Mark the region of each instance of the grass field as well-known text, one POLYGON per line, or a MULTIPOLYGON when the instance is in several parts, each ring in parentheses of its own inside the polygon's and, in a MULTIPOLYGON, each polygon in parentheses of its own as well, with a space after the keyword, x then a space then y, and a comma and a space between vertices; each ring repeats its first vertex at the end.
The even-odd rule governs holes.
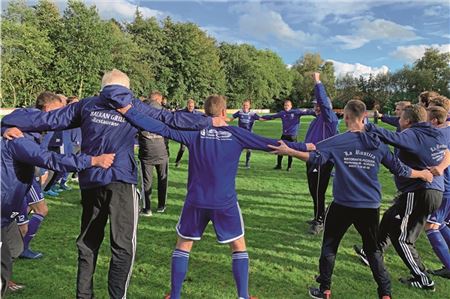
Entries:
MULTIPOLYGON (((250 261, 250 293, 260 298, 308 298, 307 287, 315 284, 313 276, 318 272, 318 258, 320 253, 321 237, 307 234, 308 225, 304 222, 312 218, 312 205, 307 186, 304 162, 295 159, 292 172, 285 172, 287 157, 283 162, 283 171, 272 170, 277 157, 261 152, 253 152, 250 170, 240 168, 237 179, 237 191, 246 227, 246 236, 250 261)), ((81 211, 79 189, 63 193, 60 198, 48 199, 49 214, 31 246, 34 250, 43 252, 44 256, 40 261, 18 260, 14 266, 14 280, 27 285, 26 289, 10 298, 75 298, 77 255, 75 242, 79 229, 81 211)), ((170 261, 176 238, 175 227, 183 203, 187 178, 187 152, 180 168, 170 168, 168 206, 165 214, 154 213, 152 218, 139 218, 138 244, 136 260, 127 298, 162 298, 170 290, 170 261)), ((228 246, 218 245, 213 229, 209 226, 201 242, 195 244, 190 257, 189 271, 183 289, 183 298, 237 298, 231 271, 231 255, 228 246)), ((361 264, 352 252, 352 245, 362 242, 352 227, 343 239, 337 257, 332 286, 333 298, 349 299, 376 298, 376 286, 369 269, 361 264)), ((436 293, 430 293, 406 287, 398 283, 398 278, 409 275, 408 270, 391 247, 384 258, 392 278, 394 298, 450 298, 450 281, 436 277, 436 293)), ((105 237, 98 260, 95 281, 95 298, 107 298, 107 273, 110 253, 108 232, 105 237)), ((418 243, 418 249, 427 267, 432 269, 441 267, 433 252, 426 237, 422 234, 418 243)), ((384 199, 383 210, 387 208, 396 191, 390 174, 384 168, 380 174, 384 199)), ((255 126, 256 133, 275 138, 281 136, 280 121, 258 122, 255 126)), ((177 143, 171 143, 171 167, 178 149, 177 143)), ((302 121, 300 140, 302 140, 308 125, 308 118, 302 121)), ((331 181, 327 196, 327 203, 331 201, 331 181)))

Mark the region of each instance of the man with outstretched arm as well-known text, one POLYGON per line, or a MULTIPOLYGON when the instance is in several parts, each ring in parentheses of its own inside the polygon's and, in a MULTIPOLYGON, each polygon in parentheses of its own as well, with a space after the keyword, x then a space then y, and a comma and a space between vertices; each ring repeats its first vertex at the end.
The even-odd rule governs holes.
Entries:
POLYGON ((108 291, 111 298, 125 298, 131 276, 136 250, 136 238, 138 215, 138 199, 136 191, 137 177, 137 167, 134 158, 134 146, 137 129, 129 124, 115 109, 133 103, 136 109, 149 116, 160 120, 172 126, 182 128, 199 129, 216 124, 227 124, 222 120, 186 113, 174 113, 164 110, 155 109, 135 98, 131 90, 128 76, 121 71, 113 70, 105 73, 102 79, 102 89, 99 96, 88 98, 49 113, 16 111, 2 119, 2 124, 11 127, 15 126, 25 131, 36 130, 54 130, 80 127, 82 132, 81 153, 94 155, 105 152, 116 152, 116 162, 110 169, 104 170, 94 168, 79 172, 79 179, 83 208, 80 234, 77 240, 78 254, 77 298, 81 299, 94 297, 93 280, 99 249, 104 237, 104 229, 109 217, 111 236, 111 250, 112 254, 108 277, 108 291))
POLYGON ((309 295, 313 298, 331 298, 331 280, 337 251, 341 240, 348 228, 353 224, 362 237, 363 245, 368 257, 373 276, 378 285, 378 297, 384 299, 391 299, 391 288, 389 276, 384 264, 381 250, 377 242, 379 214, 381 199, 381 188, 378 178, 380 164, 382 164, 395 174, 402 177, 417 178, 427 181, 431 181, 433 177, 429 170, 416 171, 404 165, 390 151, 376 136, 364 132, 363 120, 366 112, 366 107, 364 103, 358 100, 350 100, 344 108, 344 118, 348 131, 322 141, 316 145, 316 151, 310 153, 297 151, 286 146, 282 141, 280 146, 270 146, 275 154, 287 154, 313 164, 324 164, 331 160, 335 167, 336 174, 333 184, 333 200, 328 211, 326 219, 319 266, 320 274, 316 280, 320 283, 319 288, 309 288, 309 295))
MULTIPOLYGON (((237 289, 238 297, 242 299, 250 298, 248 291, 249 260, 245 245, 243 220, 237 200, 235 184, 240 154, 244 148, 268 151, 267 144, 276 144, 276 140, 261 137, 241 128, 232 126, 216 128, 207 128, 200 131, 177 131, 156 120, 149 118, 133 108, 127 107, 120 110, 128 121, 138 128, 181 142, 187 146, 190 152, 187 194, 184 206, 176 228, 178 235, 177 244, 172 256, 171 293, 165 298, 180 299, 182 285, 188 269, 189 255, 195 240, 200 240, 209 221, 213 222, 218 242, 222 244, 229 244, 232 251, 232 270, 237 289)), ((217 95, 210 95, 205 102, 205 114, 226 119, 226 101, 224 97, 217 95)), ((307 150, 308 146, 302 143, 289 143, 298 150, 307 150)), ((311 144, 308 149, 313 149, 311 144)))

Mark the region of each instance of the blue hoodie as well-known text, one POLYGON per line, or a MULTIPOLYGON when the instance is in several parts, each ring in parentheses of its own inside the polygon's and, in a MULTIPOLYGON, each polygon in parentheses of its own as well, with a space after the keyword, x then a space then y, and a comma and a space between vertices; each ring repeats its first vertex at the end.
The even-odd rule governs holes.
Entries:
POLYGON ((281 118, 282 122, 282 128, 283 132, 282 135, 285 135, 297 137, 300 123, 300 117, 306 115, 315 115, 311 109, 292 109, 288 111, 284 110, 272 115, 265 115, 260 118, 270 120, 277 118, 281 118))
POLYGON ((2 149, 1 154, 2 159, 1 172, 1 227, 3 228, 13 221, 15 217, 20 212, 24 198, 31 186, 34 176, 34 167, 36 166, 61 172, 76 172, 91 167, 91 156, 83 154, 77 155, 70 154, 68 155, 63 155, 43 149, 36 143, 37 136, 33 136, 26 134, 24 138, 18 138, 10 141, 2 137, 1 144, 2 149))
POLYGON ((317 103, 320 106, 321 112, 310 124, 307 132, 305 138, 305 143, 313 143, 315 144, 325 139, 337 134, 338 120, 337 116, 333 110, 331 102, 327 95, 324 87, 322 83, 317 83, 314 88, 314 92, 317 103))
MULTIPOLYGON (((438 129, 432 127, 429 123, 422 122, 411 125, 413 126, 400 132, 393 132, 376 126, 372 124, 366 125, 366 131, 376 133, 383 142, 394 146, 399 149, 398 154, 399 159, 405 164, 414 169, 421 170, 426 169, 429 167, 439 165, 443 158, 446 149, 449 143, 445 135, 438 129)), ((432 183, 425 182, 419 179, 413 179, 399 176, 395 176, 395 182, 399 191, 403 192, 411 192, 422 189, 432 189, 444 191, 444 180, 443 176, 438 176, 434 178, 432 183)))
MULTIPOLYGON (((269 151, 268 144, 277 145, 277 140, 265 138, 254 134, 242 128, 231 126, 216 128, 207 128, 200 131, 181 131, 171 129, 163 123, 139 113, 136 109, 132 108, 124 115, 128 121, 139 128, 185 144, 189 149, 188 183, 186 201, 199 208, 220 209, 229 207, 237 202, 237 196, 235 188, 235 179, 237 172, 240 155, 243 149, 253 149, 269 151)), ((307 146, 302 143, 288 143, 288 145, 298 150, 305 151, 307 146)))
POLYGON ((2 126, 15 126, 24 131, 34 131, 63 130, 69 128, 80 127, 82 132, 81 152, 87 154, 95 156, 106 153, 116 153, 115 162, 109 169, 93 168, 79 172, 80 188, 86 189, 103 186, 116 181, 121 181, 126 183, 137 184, 137 167, 134 157, 134 150, 135 136, 139 130, 132 126, 113 108, 125 106, 130 103, 138 110, 152 117, 160 120, 172 126, 180 128, 201 129, 211 125, 211 118, 196 114, 186 113, 173 113, 163 109, 156 109, 134 98, 133 94, 129 89, 119 85, 105 86, 98 97, 88 98, 60 109, 48 112, 43 112, 21 109, 15 111, 2 119, 2 126))
POLYGON ((393 174, 403 177, 409 177, 411 174, 411 169, 403 164, 397 157, 392 154, 387 146, 379 140, 378 136, 363 132, 347 132, 337 135, 320 142, 316 146, 316 151, 311 153, 308 162, 312 164, 324 164, 328 161, 334 163, 336 173, 333 182, 333 197, 335 202, 341 205, 354 208, 379 208, 381 201, 381 188, 378 178, 380 164, 386 166, 393 174))
POLYGON ((401 118, 394 116, 388 116, 384 115, 381 117, 381 121, 390 125, 396 127, 396 132, 401 132, 401 128, 399 123, 399 119, 401 118))

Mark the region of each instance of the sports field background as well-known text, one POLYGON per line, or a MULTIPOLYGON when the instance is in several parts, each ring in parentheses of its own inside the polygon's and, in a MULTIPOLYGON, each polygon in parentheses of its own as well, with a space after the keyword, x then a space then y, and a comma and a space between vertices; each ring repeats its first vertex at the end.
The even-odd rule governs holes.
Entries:
MULTIPOLYGON (((237 180, 237 192, 245 223, 247 244, 250 258, 250 293, 259 298, 308 298, 307 287, 315 284, 314 277, 317 273, 321 241, 321 236, 308 235, 306 221, 312 218, 312 202, 309 195, 304 162, 294 159, 292 172, 286 172, 287 157, 283 161, 283 170, 273 170, 277 157, 263 152, 253 152, 250 169, 239 168, 237 180)), ((65 192, 58 198, 47 198, 49 213, 36 237, 31 244, 33 250, 43 252, 44 256, 41 260, 18 260, 14 265, 13 281, 27 285, 25 290, 13 295, 8 298, 75 298, 75 290, 77 263, 77 251, 75 241, 79 231, 81 210, 78 187, 73 190, 65 192)), ((167 209, 164 214, 153 213, 153 217, 140 217, 139 222, 137 254, 127 298, 162 298, 170 289, 170 261, 176 238, 175 227, 183 202, 186 191, 188 153, 184 155, 180 169, 172 166, 180 145, 170 142, 170 165, 167 209)), ((237 298, 231 270, 231 256, 229 246, 217 244, 213 228, 209 225, 201 242, 196 243, 190 256, 189 268, 182 295, 187 299, 237 298)), ((369 268, 362 265, 353 253, 352 245, 361 243, 360 238, 352 227, 341 243, 333 276, 332 295, 334 299, 350 299, 377 298, 376 287, 369 268)), ((393 298, 450 298, 450 281, 435 277, 436 292, 432 293, 406 287, 398 283, 398 278, 409 275, 409 271, 391 247, 386 254, 385 260, 393 282, 393 298)), ((108 298, 107 287, 107 276, 109 257, 109 226, 98 259, 95 280, 95 298, 108 298)), ((387 208, 396 192, 391 174, 383 167, 379 177, 383 188, 383 211, 387 208)), ((441 267, 428 242, 426 235, 422 234, 418 243, 418 249, 426 266, 432 269, 441 267)), ((255 123, 255 133, 278 139, 281 135, 281 121, 255 123)), ((310 118, 303 116, 299 140, 303 140, 310 118)), ((327 204, 331 201, 331 186, 327 193, 327 204)), ((155 192, 152 200, 157 201, 155 192)), ((242 154, 241 161, 246 157, 242 154)), ((342 122, 340 128, 344 131, 342 122)))

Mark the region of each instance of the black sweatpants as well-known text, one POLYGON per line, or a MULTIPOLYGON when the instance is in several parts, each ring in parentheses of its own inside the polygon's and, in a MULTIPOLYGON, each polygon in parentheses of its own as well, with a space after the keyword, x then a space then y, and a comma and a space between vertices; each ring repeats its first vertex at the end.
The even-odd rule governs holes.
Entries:
POLYGON ((180 162, 183 155, 185 151, 186 147, 184 144, 180 143, 180 147, 178 152, 177 155, 175 162, 175 163, 179 163, 180 162))
POLYGON ((325 195, 333 168, 333 163, 329 162, 322 165, 313 165, 309 163, 306 163, 308 185, 311 196, 313 200, 314 210, 314 218, 317 222, 322 223, 324 218, 325 212, 325 195))
POLYGON ((151 210, 151 199, 153 188, 153 168, 156 168, 157 173, 158 195, 158 208, 164 208, 166 204, 167 193, 168 185, 168 159, 160 164, 155 164, 147 160, 140 159, 142 172, 142 184, 144 197, 143 204, 143 210, 147 211, 151 210))
POLYGON ((104 231, 109 215, 110 227, 111 256, 108 278, 108 289, 110 298, 125 298, 132 271, 136 248, 136 235, 138 215, 138 200, 135 185, 121 182, 113 182, 105 186, 81 190, 82 215, 81 224, 81 232, 77 240, 78 254, 77 298, 93 298, 93 280, 99 249, 104 237, 104 231))
POLYGON ((328 290, 331 286, 331 280, 337 251, 341 240, 349 227, 353 224, 362 238, 363 248, 367 256, 373 276, 378 285, 378 296, 391 295, 391 287, 389 275, 384 264, 381 250, 378 245, 379 209, 375 208, 351 208, 332 202, 326 216, 324 232, 319 266, 320 274, 317 280, 320 284, 321 290, 328 290))
MULTIPOLYGON (((297 136, 287 135, 282 135, 280 139, 292 142, 297 142, 297 136)), ((281 168, 282 166, 283 155, 278 155, 277 158, 277 167, 281 168)), ((291 168, 293 159, 292 156, 288 156, 288 164, 287 168, 289 169, 291 168)))
POLYGON ((442 200, 442 191, 428 189, 416 190, 418 191, 404 193, 399 196, 396 201, 384 214, 380 226, 379 244, 384 251, 391 242, 407 267, 410 269, 412 275, 416 278, 421 280, 422 284, 429 285, 432 281, 427 274, 416 249, 415 244, 419 236, 422 231, 428 215, 434 212, 440 207, 442 200))

